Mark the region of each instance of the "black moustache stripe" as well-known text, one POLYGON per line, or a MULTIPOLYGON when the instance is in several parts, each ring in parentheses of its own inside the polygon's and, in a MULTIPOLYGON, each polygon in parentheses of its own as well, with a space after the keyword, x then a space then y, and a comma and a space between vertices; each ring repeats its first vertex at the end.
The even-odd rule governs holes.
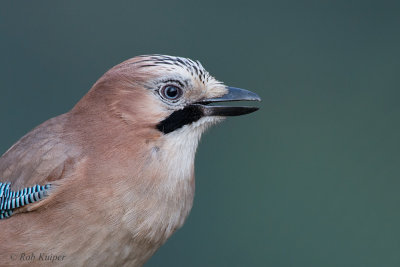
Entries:
POLYGON ((188 124, 190 124, 197 121, 204 116, 204 112, 203 108, 199 105, 191 105, 189 106, 184 108, 184 109, 173 112, 171 115, 162 121, 157 125, 157 129, 165 134, 167 134, 176 130, 188 124))

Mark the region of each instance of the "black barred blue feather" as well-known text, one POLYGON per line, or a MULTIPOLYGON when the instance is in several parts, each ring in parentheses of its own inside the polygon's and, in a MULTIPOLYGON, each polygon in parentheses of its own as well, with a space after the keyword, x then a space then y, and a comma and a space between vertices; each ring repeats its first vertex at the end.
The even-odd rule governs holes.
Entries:
POLYGON ((14 209, 19 208, 24 206, 38 201, 42 199, 47 196, 48 190, 52 186, 49 184, 43 186, 37 185, 31 187, 22 189, 18 191, 13 191, 10 189, 11 183, 4 183, 0 182, 0 220, 10 217, 13 213, 14 209))

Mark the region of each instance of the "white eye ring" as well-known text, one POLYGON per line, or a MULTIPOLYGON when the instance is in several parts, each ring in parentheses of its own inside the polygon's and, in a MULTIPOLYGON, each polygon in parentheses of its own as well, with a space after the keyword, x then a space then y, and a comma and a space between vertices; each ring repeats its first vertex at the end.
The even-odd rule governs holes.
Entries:
POLYGON ((180 98, 183 94, 183 90, 179 87, 175 85, 168 84, 168 85, 163 86, 160 90, 160 94, 163 98, 167 100, 174 101, 180 98))

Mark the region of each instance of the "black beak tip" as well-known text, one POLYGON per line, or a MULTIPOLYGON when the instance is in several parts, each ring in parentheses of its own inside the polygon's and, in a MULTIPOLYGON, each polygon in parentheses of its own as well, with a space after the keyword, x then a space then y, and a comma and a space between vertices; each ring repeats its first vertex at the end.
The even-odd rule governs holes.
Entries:
POLYGON ((246 107, 246 113, 240 114, 242 115, 249 114, 259 110, 259 107, 246 107))
POLYGON ((260 109, 258 107, 236 106, 207 106, 208 104, 213 103, 223 102, 244 101, 256 101, 260 102, 261 98, 257 94, 247 90, 239 88, 231 87, 227 87, 228 91, 226 94, 220 97, 214 98, 205 99, 195 104, 198 105, 202 105, 202 111, 205 116, 238 116, 247 114, 252 113, 260 109))
POLYGON ((257 97, 253 100, 256 101, 261 102, 262 101, 261 96, 260 98, 257 94, 257 97))
MULTIPOLYGON (((239 101, 243 100, 246 101, 256 101, 261 102, 262 100, 260 96, 253 92, 242 89, 239 89, 242 91, 242 95, 239 95, 237 96, 239 101)), ((236 90, 239 88, 233 88, 236 90)))

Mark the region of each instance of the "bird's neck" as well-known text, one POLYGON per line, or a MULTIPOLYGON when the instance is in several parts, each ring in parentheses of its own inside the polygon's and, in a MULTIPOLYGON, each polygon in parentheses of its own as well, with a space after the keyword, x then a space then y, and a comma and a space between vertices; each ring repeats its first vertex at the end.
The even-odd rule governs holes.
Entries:
POLYGON ((191 209, 195 190, 194 171, 194 163, 195 155, 201 133, 194 131, 190 131, 184 134, 180 132, 172 133, 161 137, 155 141, 149 143, 149 150, 144 164, 143 173, 151 182, 145 190, 147 199, 152 199, 148 208, 147 212, 152 215, 146 217, 143 223, 149 227, 149 235, 156 237, 159 233, 164 242, 174 231, 182 226, 191 209))
POLYGON ((121 200, 120 204, 124 206, 121 221, 134 239, 137 251, 143 246, 139 244, 146 244, 147 249, 154 248, 154 251, 166 241, 176 230, 182 226, 192 207, 195 188, 194 173, 194 160, 196 151, 201 133, 194 131, 184 132, 175 132, 150 140, 137 140, 131 148, 136 154, 135 161, 128 160, 126 165, 120 155, 119 165, 124 164, 126 176, 123 180, 118 178, 117 198, 121 200))
MULTIPOLYGON (((176 230, 182 226, 192 207, 195 187, 194 174, 194 159, 200 136, 203 131, 201 127, 197 129, 186 126, 178 130, 165 135, 154 129, 130 128, 129 124, 116 124, 112 121, 109 122, 110 127, 101 131, 97 130, 98 120, 94 119, 85 121, 81 120, 78 128, 79 144, 88 155, 88 167, 86 180, 91 191, 96 191, 99 196, 114 196, 108 201, 100 206, 96 208, 108 211, 112 210, 122 227, 133 238, 132 243, 120 249, 134 249, 138 257, 147 258, 172 235, 176 230)), ((103 122, 109 118, 103 117, 103 122)), ((124 242, 117 242, 124 246, 124 242)))

